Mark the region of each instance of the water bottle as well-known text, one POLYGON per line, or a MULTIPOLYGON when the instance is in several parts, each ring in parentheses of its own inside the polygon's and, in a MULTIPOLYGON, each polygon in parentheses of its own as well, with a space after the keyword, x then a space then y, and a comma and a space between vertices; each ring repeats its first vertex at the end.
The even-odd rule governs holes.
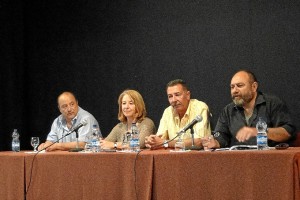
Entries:
POLYGON ((86 138, 86 143, 84 148, 85 152, 92 152, 92 146, 93 148, 92 143, 92 135, 87 135, 86 138))
POLYGON ((92 152, 99 152, 100 150, 100 141, 99 141, 101 134, 100 136, 100 131, 97 125, 94 124, 92 129, 91 142, 92 148, 92 152))
POLYGON ((259 120, 256 125, 257 133, 257 149, 260 150, 264 150, 269 149, 268 145, 267 130, 267 123, 260 117, 259 116, 259 120))
POLYGON ((131 132, 131 136, 130 147, 131 151, 136 152, 140 151, 140 146, 139 135, 139 131, 136 125, 136 123, 132 123, 131 130, 132 134, 131 132))
POLYGON ((21 151, 20 150, 20 140, 19 138, 20 136, 17 130, 18 129, 14 129, 13 133, 12 134, 12 151, 17 152, 21 151))

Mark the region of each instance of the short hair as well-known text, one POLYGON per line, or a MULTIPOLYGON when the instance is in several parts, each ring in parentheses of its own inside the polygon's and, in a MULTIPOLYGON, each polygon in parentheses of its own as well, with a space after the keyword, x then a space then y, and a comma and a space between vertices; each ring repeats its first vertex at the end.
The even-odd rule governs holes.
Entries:
POLYGON ((187 84, 184 80, 180 79, 176 79, 171 81, 166 85, 166 89, 167 91, 168 87, 171 87, 176 85, 181 84, 184 89, 188 91, 189 91, 188 85, 187 84))
POLYGON ((140 122, 141 121, 145 118, 147 114, 145 104, 143 99, 141 95, 138 91, 129 89, 126 90, 125 90, 119 95, 118 102, 119 106, 118 119, 122 122, 127 122, 127 118, 125 116, 122 111, 122 98, 127 94, 133 101, 135 105, 135 108, 137 113, 136 118, 136 122, 140 122))
POLYGON ((234 74, 236 74, 240 72, 244 72, 248 74, 249 78, 251 83, 255 82, 259 82, 258 81, 255 75, 252 71, 243 69, 238 71, 234 74))

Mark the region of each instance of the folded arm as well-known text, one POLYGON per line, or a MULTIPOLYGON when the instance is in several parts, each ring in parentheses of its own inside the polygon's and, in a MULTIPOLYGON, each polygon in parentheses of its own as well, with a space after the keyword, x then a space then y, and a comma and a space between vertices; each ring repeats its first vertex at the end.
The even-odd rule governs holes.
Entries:
MULTIPOLYGON (((54 143, 50 141, 46 141, 46 142, 39 145, 38 150, 41 150, 45 148, 46 151, 54 151, 58 150, 63 151, 67 151, 73 148, 76 148, 77 146, 77 142, 72 142, 58 143, 54 143)), ((85 142, 78 142, 78 147, 80 148, 84 148, 85 144, 85 142)))

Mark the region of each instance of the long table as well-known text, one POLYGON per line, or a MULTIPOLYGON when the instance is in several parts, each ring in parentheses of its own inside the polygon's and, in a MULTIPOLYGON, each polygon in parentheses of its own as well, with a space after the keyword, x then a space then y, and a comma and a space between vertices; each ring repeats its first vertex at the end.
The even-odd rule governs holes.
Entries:
POLYGON ((267 199, 279 199, 286 200, 299 199, 299 149, 295 151, 291 150, 249 151, 211 152, 195 152, 178 154, 162 153, 154 155, 154 162, 153 199, 247 199, 256 200, 267 199))
POLYGON ((5 199, 12 200, 19 200, 24 199, 25 178, 24 173, 25 175, 25 168, 24 164, 25 160, 24 154, 20 153, 6 152, 0 152, 0 199, 5 200, 5 199))
POLYGON ((290 148, 286 150, 250 151, 231 151, 213 152, 195 151, 180 153, 174 153, 169 150, 145 150, 139 153, 102 152, 93 154, 69 152, 58 152, 42 153, 36 156, 33 163, 34 154, 4 152, 0 152, 0 184, 0 199, 24 199, 28 200, 45 199, 146 199, 226 199, 300 199, 300 192, 299 188, 300 180, 299 176, 300 168, 300 148, 290 148))
MULTIPOLYGON (((44 199, 42 200, 51 199, 101 199, 151 199, 151 189, 153 170, 153 157, 141 155, 137 157, 135 153, 126 154, 124 153, 97 153, 91 154, 60 152, 54 152, 52 153, 46 153, 36 156, 33 167, 31 178, 31 183, 28 189, 27 198, 29 200, 44 199)), ((33 157, 26 156, 26 169, 30 169, 33 157)), ((30 181, 30 170, 26 170, 26 186, 30 181)))

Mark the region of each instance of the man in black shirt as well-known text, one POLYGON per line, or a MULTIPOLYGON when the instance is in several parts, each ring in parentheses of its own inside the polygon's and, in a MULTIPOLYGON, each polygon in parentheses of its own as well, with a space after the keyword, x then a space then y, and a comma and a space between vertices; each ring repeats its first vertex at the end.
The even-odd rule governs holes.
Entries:
POLYGON ((258 83, 255 76, 252 72, 245 70, 240 70, 232 78, 230 86, 231 90, 231 94, 233 102, 227 105, 223 110, 219 117, 215 130, 215 138, 209 144, 209 148, 218 148, 229 147, 235 145, 256 145, 256 139, 257 131, 255 126, 260 116, 266 121, 268 126, 267 132, 268 138, 268 146, 274 146, 279 143, 288 141, 295 133, 295 128, 293 124, 287 107, 284 102, 277 97, 270 95, 264 94, 258 91, 258 83))

